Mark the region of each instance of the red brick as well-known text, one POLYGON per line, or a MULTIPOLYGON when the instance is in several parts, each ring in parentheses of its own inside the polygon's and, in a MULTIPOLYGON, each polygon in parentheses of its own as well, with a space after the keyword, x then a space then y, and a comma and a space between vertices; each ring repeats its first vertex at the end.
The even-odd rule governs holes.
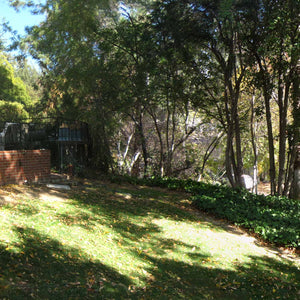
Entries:
POLYGON ((12 151, 0 151, 0 184, 21 183, 25 180, 30 181, 36 181, 47 178, 50 173, 50 150, 24 150, 18 151, 14 150, 12 151))

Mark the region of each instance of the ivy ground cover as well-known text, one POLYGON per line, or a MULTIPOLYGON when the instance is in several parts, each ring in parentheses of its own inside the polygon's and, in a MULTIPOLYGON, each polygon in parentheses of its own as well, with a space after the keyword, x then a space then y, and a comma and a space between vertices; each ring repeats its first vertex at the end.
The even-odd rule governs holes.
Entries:
POLYGON ((278 249, 262 247, 251 237, 224 222, 213 219, 201 213, 193 211, 188 196, 182 193, 147 187, 110 184, 97 181, 93 181, 63 193, 39 187, 9 187, 1 190, 0 225, 0 299, 213 299, 295 299, 299 298, 300 280, 299 264, 296 255, 290 258, 284 257, 278 249))

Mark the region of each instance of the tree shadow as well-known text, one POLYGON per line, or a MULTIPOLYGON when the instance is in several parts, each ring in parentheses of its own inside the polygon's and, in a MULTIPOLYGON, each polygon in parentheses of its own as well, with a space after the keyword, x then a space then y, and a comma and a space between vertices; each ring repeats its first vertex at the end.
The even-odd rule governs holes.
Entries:
MULTIPOLYGON (((12 249, 7 249, 4 245, 0 246, 0 268, 1 272, 0 281, 0 298, 5 299, 168 299, 256 299, 260 298, 269 299, 296 299, 299 294, 300 272, 296 267, 279 261, 272 258, 251 256, 248 263, 241 265, 237 264, 234 270, 229 270, 202 265, 202 261, 211 257, 203 253, 194 254, 191 249, 192 245, 187 245, 193 255, 193 262, 189 263, 166 256, 162 258, 160 251, 149 253, 130 250, 133 254, 148 262, 143 278, 139 278, 145 283, 140 286, 136 286, 131 279, 99 261, 94 261, 82 258, 80 250, 62 244, 58 241, 40 233, 31 228, 16 227, 14 230, 19 234, 20 242, 15 244, 12 249)), ((176 251, 177 242, 173 240, 162 239, 152 243, 159 243, 163 245, 162 249, 176 251)))
POLYGON ((41 194, 42 195, 46 193, 54 197, 67 198, 69 197, 68 192, 63 190, 54 189, 48 188, 43 185, 37 184, 33 184, 29 185, 25 185, 21 186, 15 185, 9 187, 9 191, 17 195, 31 197, 37 199, 41 198, 41 194))
MULTIPOLYGON (((99 218, 99 216, 108 216, 104 223, 111 225, 117 230, 123 230, 128 227, 130 231, 142 234, 142 230, 143 226, 135 226, 130 221, 124 220, 124 216, 131 217, 148 217, 160 219, 164 218, 176 221, 193 221, 201 222, 201 224, 219 231, 226 230, 234 233, 241 234, 239 230, 225 222, 218 220, 207 214, 200 213, 190 207, 190 203, 183 201, 187 195, 168 191, 167 190, 135 186, 124 187, 112 186, 108 184, 97 184, 86 189, 81 186, 75 187, 70 191, 60 191, 47 188, 42 186, 34 185, 28 187, 10 186, 8 191, 18 197, 31 197, 35 199, 42 199, 47 194, 49 203, 54 198, 70 199, 75 203, 80 205, 87 212, 77 213, 75 217, 68 213, 56 213, 56 218, 60 219, 63 223, 69 226, 80 226, 91 230, 96 222, 103 222, 103 218, 99 218)), ((19 212, 25 215, 32 215, 38 213, 37 209, 31 206, 25 207, 18 207, 19 212)), ((155 230, 154 225, 148 224, 148 231, 152 226, 152 230, 155 230)), ((5 203, 5 198, 2 202, 5 203)), ((0 194, 0 201, 2 200, 0 194)))
POLYGON ((146 299, 152 299, 156 298, 161 299, 297 299, 299 296, 299 290, 300 286, 299 281, 300 272, 296 267, 278 261, 268 257, 261 257, 251 256, 249 263, 242 265, 237 265, 235 270, 229 270, 218 268, 201 266, 201 261, 207 257, 199 255, 199 263, 188 264, 184 262, 166 258, 155 258, 151 256, 147 256, 147 258, 155 268, 147 269, 148 274, 147 283, 144 289, 136 291, 136 295, 146 299))
POLYGON ((0 202, 0 206, 2 206, 8 204, 13 204, 21 198, 23 199, 27 198, 40 199, 45 195, 49 195, 54 198, 56 197, 63 198, 67 199, 69 196, 67 192, 65 192, 57 190, 45 188, 44 186, 40 185, 33 185, 33 184, 29 186, 27 185, 17 185, 1 186, 0 202))
POLYGON ((105 207, 109 210, 116 206, 119 212, 124 212, 130 215, 135 215, 146 216, 151 212, 155 218, 168 217, 179 221, 188 219, 195 220, 195 217, 179 208, 175 205, 177 200, 175 195, 171 195, 167 192, 151 190, 150 188, 141 190, 136 188, 134 189, 125 188, 115 189, 99 189, 89 190, 84 195, 80 189, 71 194, 74 199, 85 205, 94 205, 96 209, 99 206, 105 207))
POLYGON ((128 295, 128 287, 131 283, 130 279, 98 261, 83 259, 79 250, 75 248, 65 246, 58 241, 40 233, 31 228, 16 227, 15 231, 19 234, 20 242, 11 245, 9 249, 2 245, 0 247, 0 268, 1 272, 0 283, 0 295, 1 299, 36 299, 101 299, 104 293, 108 298, 121 297, 128 295))
MULTIPOLYGON (((19 299, 163 299, 257 299, 262 297, 266 299, 297 299, 299 292, 300 273, 296 267, 272 258, 251 256, 248 263, 236 264, 232 270, 224 269, 217 265, 202 263, 214 258, 200 249, 195 249, 193 244, 184 243, 179 240, 163 238, 155 233, 160 233, 160 227, 149 221, 138 224, 132 222, 130 216, 137 216, 144 217, 150 215, 154 218, 165 218, 177 221, 181 220, 194 221, 194 216, 190 217, 186 212, 181 216, 178 206, 169 205, 162 196, 161 206, 158 210, 152 206, 157 202, 146 199, 145 203, 142 196, 134 196, 127 191, 117 191, 118 195, 112 192, 112 197, 108 197, 109 193, 81 193, 72 199, 84 209, 81 214, 74 216, 66 214, 56 214, 59 221, 67 217, 65 225, 70 226, 78 226, 78 221, 86 220, 83 226, 88 230, 92 229, 95 222, 101 222, 105 225, 110 227, 122 237, 125 249, 140 261, 145 263, 145 275, 139 279, 143 284, 136 286, 134 280, 99 261, 83 258, 81 250, 76 248, 64 245, 58 241, 31 228, 23 227, 14 227, 14 232, 18 233, 19 241, 8 247, 0 244, 0 298, 19 299), (190 262, 181 258, 185 255, 190 258, 190 262), (134 246, 142 241, 140 248, 134 246), (180 217, 173 218, 173 213, 180 217), (149 202, 149 206, 144 205, 149 202)), ((25 216, 31 213, 29 209, 20 211, 25 216)), ((136 272, 137 277, 142 273, 136 272)))
MULTIPOLYGON (((150 217, 160 219, 164 218, 176 221, 200 221, 204 224, 205 223, 208 227, 215 228, 215 225, 211 224, 211 220, 206 221, 206 216, 202 216, 191 211, 190 204, 183 201, 185 199, 182 195, 161 190, 155 190, 152 188, 144 188, 142 189, 138 187, 114 189, 100 187, 83 192, 81 189, 72 191, 69 194, 71 198, 79 203, 84 207, 92 207, 95 215, 103 212, 105 215, 111 215, 113 218, 124 215, 129 216, 150 217)), ((223 228, 220 227, 216 230, 223 228)))

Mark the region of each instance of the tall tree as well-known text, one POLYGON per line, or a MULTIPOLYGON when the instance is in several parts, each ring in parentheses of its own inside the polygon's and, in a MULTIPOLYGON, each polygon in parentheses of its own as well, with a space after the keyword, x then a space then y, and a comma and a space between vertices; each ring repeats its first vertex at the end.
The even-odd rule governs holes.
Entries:
POLYGON ((57 0, 49 0, 40 6, 41 11, 45 13, 47 17, 43 23, 30 29, 26 42, 33 57, 37 58, 44 73, 45 101, 55 114, 62 114, 66 117, 70 117, 87 121, 93 120, 92 130, 96 155, 93 162, 106 173, 112 162, 108 141, 113 107, 113 93, 107 94, 107 80, 103 76, 103 66, 106 56, 100 46, 102 41, 101 28, 106 27, 104 9, 108 7, 105 2, 93 1, 82 3, 82 1, 74 0, 68 2, 57 0), (100 84, 104 86, 103 90, 99 89, 100 84))
POLYGON ((246 16, 248 24, 246 46, 255 59, 253 63, 257 65, 251 70, 257 70, 256 75, 256 79, 257 86, 262 88, 265 101, 266 115, 266 119, 268 126, 268 134, 270 165, 271 192, 281 194, 288 193, 288 189, 289 183, 284 181, 290 177, 286 172, 286 158, 287 148, 286 143, 287 137, 288 113, 291 101, 291 92, 293 83, 297 74, 297 64, 299 60, 299 32, 298 28, 299 20, 299 14, 296 9, 297 5, 296 1, 290 0, 288 1, 255 1, 253 5, 246 16), (274 139, 270 103, 274 98, 278 105, 279 113, 279 141, 278 164, 278 171, 276 171, 274 139))
MULTIPOLYGON (((165 30, 169 30, 172 37, 176 40, 175 44, 185 53, 189 51, 185 44, 193 45, 201 53, 200 57, 205 56, 214 61, 213 70, 208 69, 204 70, 199 76, 205 79, 218 71, 221 76, 217 76, 217 80, 222 86, 221 94, 216 96, 212 95, 214 101, 222 101, 223 111, 225 114, 225 123, 227 136, 226 155, 226 165, 227 175, 232 186, 242 186, 241 176, 243 172, 243 163, 241 147, 241 132, 240 121, 238 111, 241 84, 244 77, 246 68, 245 59, 245 53, 242 48, 241 27, 246 26, 241 20, 240 16, 244 8, 235 1, 227 1, 192 1, 187 3, 183 1, 169 1, 162 5, 161 11, 165 21, 165 30)), ((202 80, 203 83, 208 80, 202 80)))

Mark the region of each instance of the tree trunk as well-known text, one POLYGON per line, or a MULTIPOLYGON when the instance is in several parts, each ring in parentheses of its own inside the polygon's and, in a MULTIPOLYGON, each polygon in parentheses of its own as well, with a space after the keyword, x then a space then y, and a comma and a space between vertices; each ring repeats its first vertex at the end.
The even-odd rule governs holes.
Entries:
POLYGON ((254 118, 254 112, 255 96, 253 95, 251 102, 251 122, 250 126, 251 132, 251 140, 253 152, 254 159, 253 160, 253 185, 252 192, 255 192, 257 195, 257 179, 258 175, 257 156, 256 137, 256 128, 254 118))
MULTIPOLYGON (((227 137, 225 155, 225 166, 226 174, 231 186, 235 187, 234 168, 235 162, 234 157, 233 144, 234 132, 233 134, 234 127, 232 119, 232 107, 233 106, 229 107, 229 99, 226 87, 225 90, 225 109, 227 125, 226 132, 227 130, 227 137)), ((226 78, 225 80, 224 80, 226 83, 226 78)))
POLYGON ((292 198, 293 190, 293 181, 295 170, 297 155, 297 146, 293 144, 295 142, 293 141, 289 141, 289 145, 288 162, 287 174, 286 175, 283 193, 284 196, 289 196, 289 194, 292 198))
POLYGON ((148 156, 149 158, 147 147, 146 138, 144 132, 142 117, 142 115, 139 116, 139 121, 137 125, 137 129, 139 134, 142 150, 144 165, 143 176, 146 177, 148 169, 148 156))
POLYGON ((146 138, 144 131, 143 116, 143 110, 142 105, 138 102, 136 105, 135 111, 133 114, 129 114, 129 115, 133 121, 136 127, 136 131, 138 135, 139 140, 139 144, 141 145, 143 161, 144 163, 143 174, 144 178, 147 174, 148 168, 148 161, 149 157, 146 138))
POLYGON ((111 168, 113 172, 112 162, 112 158, 110 149, 110 145, 109 141, 107 137, 105 117, 104 116, 104 111, 100 110, 100 122, 94 126, 92 127, 93 147, 93 152, 95 155, 94 159, 94 163, 95 167, 99 168, 103 173, 108 173, 110 167, 111 168))
POLYGON ((293 189, 293 195, 292 195, 294 199, 299 200, 300 200, 300 143, 297 147, 297 154, 294 169, 293 189))
POLYGON ((288 102, 290 91, 290 83, 288 79, 285 85, 285 90, 283 86, 283 81, 280 77, 278 87, 278 97, 280 125, 279 136, 279 163, 278 180, 278 184, 277 182, 278 188, 277 192, 280 196, 283 193, 284 187, 283 188, 285 171, 286 155, 286 141, 287 131, 287 116, 288 102))
POLYGON ((262 86, 264 98, 266 113, 267 132, 268 136, 268 141, 269 163, 269 167, 270 185, 271 193, 273 196, 276 192, 276 175, 275 158, 274 141, 272 125, 271 112, 270 106, 271 92, 270 94, 271 87, 271 83, 269 78, 267 77, 268 71, 264 68, 261 57, 259 55, 255 50, 254 52, 259 68, 260 73, 262 76, 262 86))
POLYGON ((293 113, 293 123, 291 147, 292 147, 295 159, 292 159, 293 168, 291 168, 292 179, 291 186, 291 196, 292 198, 300 200, 300 94, 299 90, 300 76, 300 65, 296 69, 295 75, 293 79, 292 87, 293 113))
POLYGON ((269 164, 270 164, 269 169, 270 181, 271 193, 273 196, 276 192, 276 182, 275 184, 276 176, 275 160, 274 141, 271 116, 270 103, 270 95, 265 90, 264 92, 264 96, 266 112, 266 118, 268 133, 268 138, 269 158, 269 164))
POLYGON ((153 112, 151 107, 147 110, 149 114, 152 118, 158 138, 160 147, 160 153, 159 158, 158 169, 160 177, 163 177, 164 175, 164 164, 163 166, 164 158, 164 146, 163 142, 162 133, 158 123, 156 114, 153 112))
MULTIPOLYGON (((243 164, 242 154, 241 147, 241 141, 240 130, 240 126, 239 119, 237 111, 235 117, 235 123, 234 121, 235 127, 235 132, 236 150, 236 164, 237 162, 236 171, 236 175, 235 173, 236 179, 236 184, 238 187, 242 187, 243 183, 242 185, 243 164)), ((237 105, 237 100, 236 102, 236 107, 237 105)))
POLYGON ((235 185, 235 181, 233 175, 233 163, 234 159, 233 154, 232 138, 233 140, 232 128, 229 128, 232 126, 229 126, 227 134, 227 139, 225 155, 225 162, 226 174, 229 181, 232 187, 236 186, 235 185))

